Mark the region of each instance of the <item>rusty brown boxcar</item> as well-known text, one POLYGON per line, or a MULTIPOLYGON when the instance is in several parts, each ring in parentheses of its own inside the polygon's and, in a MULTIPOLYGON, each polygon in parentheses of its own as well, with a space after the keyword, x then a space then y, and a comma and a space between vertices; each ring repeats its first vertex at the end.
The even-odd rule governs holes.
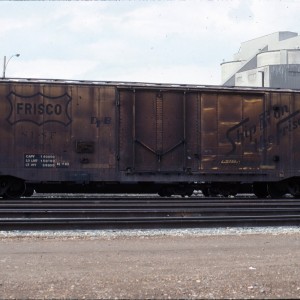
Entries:
POLYGON ((34 190, 41 192, 155 192, 165 197, 172 194, 191 195, 194 189, 201 189, 205 195, 234 195, 243 187, 251 188, 258 197, 279 197, 286 193, 300 196, 300 91, 245 88, 229 88, 210 86, 79 81, 9 79, 0 81, 0 195, 4 197, 15 197, 31 194, 34 190))

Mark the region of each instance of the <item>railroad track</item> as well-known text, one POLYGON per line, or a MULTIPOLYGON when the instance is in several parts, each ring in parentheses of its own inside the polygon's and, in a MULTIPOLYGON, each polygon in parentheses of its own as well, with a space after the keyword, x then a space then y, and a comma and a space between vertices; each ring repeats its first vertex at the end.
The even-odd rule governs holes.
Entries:
POLYGON ((300 200, 290 199, 259 199, 248 197, 241 197, 232 199, 195 197, 187 198, 157 198, 153 196, 104 196, 98 197, 94 195, 86 198, 82 195, 66 197, 43 197, 37 195, 32 198, 23 198, 19 200, 0 200, 0 230, 15 229, 74 229, 97 228, 109 228, 190 227, 225 226, 244 225, 250 226, 261 225, 295 225, 300 223, 300 200))

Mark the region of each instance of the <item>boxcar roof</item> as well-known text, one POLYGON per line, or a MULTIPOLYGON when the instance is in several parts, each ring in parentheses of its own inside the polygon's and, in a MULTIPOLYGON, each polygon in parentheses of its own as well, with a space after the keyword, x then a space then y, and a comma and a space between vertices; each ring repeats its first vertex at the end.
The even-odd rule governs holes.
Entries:
POLYGON ((193 90, 222 91, 227 92, 233 91, 250 92, 256 93, 271 92, 299 92, 300 89, 282 89, 278 88, 258 87, 227 86, 217 85, 188 84, 166 83, 135 82, 117 81, 104 81, 84 80, 62 79, 48 79, 26 78, 4 78, 0 79, 0 83, 11 83, 9 84, 17 83, 26 84, 24 83, 37 84, 51 84, 64 85, 105 86, 114 86, 120 89, 156 89, 158 88, 162 90, 168 89, 179 90, 186 90, 184 91, 193 90))

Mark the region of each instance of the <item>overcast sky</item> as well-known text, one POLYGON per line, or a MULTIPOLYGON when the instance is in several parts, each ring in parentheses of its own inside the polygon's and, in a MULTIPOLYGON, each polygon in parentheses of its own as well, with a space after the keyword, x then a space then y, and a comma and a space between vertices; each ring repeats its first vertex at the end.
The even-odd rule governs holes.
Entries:
MULTIPOLYGON (((13 57, 8 64, 6 77, 77 79, 89 80, 138 81, 170 83, 221 84, 221 73, 220 62, 232 60, 234 53, 238 52, 241 42, 278 31, 289 31, 300 32, 300 0, 203 0, 171 1, 48 1, 0 2, 0 57, 2 61, 5 54, 7 58, 16 53, 21 53, 20 57, 13 57)), ((0 65, 2 71, 3 61, 0 65)))

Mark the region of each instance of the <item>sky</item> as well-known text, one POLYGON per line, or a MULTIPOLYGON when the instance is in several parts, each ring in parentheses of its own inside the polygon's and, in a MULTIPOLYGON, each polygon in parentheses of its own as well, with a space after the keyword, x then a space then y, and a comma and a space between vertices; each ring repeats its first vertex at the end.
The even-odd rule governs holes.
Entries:
MULTIPOLYGON (((11 58, 6 69, 6 77, 63 79, 105 81, 123 81, 217 85, 221 83, 221 62, 232 60, 234 54, 238 52, 242 42, 279 31, 287 31, 300 32, 300 0, 189 0, 183 1, 157 0, 122 1, 0 1, 0 61, 11 58), (10 57, 19 52, 19 57, 10 57)), ((3 71, 3 61, 0 65, 3 71)))

